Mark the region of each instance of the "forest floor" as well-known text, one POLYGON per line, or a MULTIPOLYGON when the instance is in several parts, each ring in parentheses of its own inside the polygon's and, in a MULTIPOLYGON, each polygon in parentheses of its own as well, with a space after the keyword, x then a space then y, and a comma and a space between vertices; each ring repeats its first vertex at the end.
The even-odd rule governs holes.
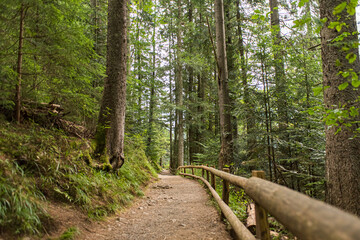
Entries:
POLYGON ((104 221, 92 223, 86 227, 78 239, 85 240, 113 240, 117 239, 136 240, 157 239, 162 240, 169 239, 206 240, 217 239, 221 240, 232 239, 229 233, 226 229, 226 225, 221 220, 219 214, 210 200, 209 196, 206 191, 198 182, 178 176, 171 175, 168 171, 163 171, 159 176, 159 181, 152 183, 145 192, 145 196, 137 201, 129 208, 115 216, 109 218, 104 221))

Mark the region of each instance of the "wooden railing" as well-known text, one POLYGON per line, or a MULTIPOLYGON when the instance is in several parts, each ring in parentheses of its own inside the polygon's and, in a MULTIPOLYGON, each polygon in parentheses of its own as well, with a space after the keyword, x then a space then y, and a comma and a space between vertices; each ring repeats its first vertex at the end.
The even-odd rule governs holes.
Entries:
POLYGON ((229 200, 229 184, 243 188, 246 194, 254 200, 255 204, 256 226, 256 238, 266 240, 270 239, 270 234, 268 220, 268 212, 287 228, 294 235, 303 240, 307 239, 322 240, 356 240, 360 239, 360 219, 355 216, 327 204, 285 187, 268 181, 263 179, 265 175, 263 171, 252 171, 252 178, 245 178, 228 173, 228 169, 221 171, 211 167, 205 166, 182 166, 178 168, 184 170, 178 174, 202 180, 209 189, 220 208, 224 217, 228 220, 239 239, 254 240, 255 238, 252 234, 241 222, 235 215, 228 206, 229 200), (215 176, 220 177, 223 182, 223 188, 222 199, 216 192, 215 176), (202 169, 202 177, 194 175, 194 169, 202 169), (186 173, 186 169, 191 169, 191 174, 186 173))

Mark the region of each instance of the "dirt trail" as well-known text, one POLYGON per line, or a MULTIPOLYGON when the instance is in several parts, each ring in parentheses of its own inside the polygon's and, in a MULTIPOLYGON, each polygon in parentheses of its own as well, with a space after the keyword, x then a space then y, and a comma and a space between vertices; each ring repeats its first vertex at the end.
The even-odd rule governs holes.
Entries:
POLYGON ((164 172, 159 175, 160 180, 152 184, 145 193, 145 197, 134 204, 133 206, 117 216, 103 222, 99 222, 96 226, 91 228, 91 232, 84 233, 79 239, 88 240, 118 240, 122 239, 127 240, 145 240, 149 239, 160 240, 168 239, 175 240, 179 239, 186 240, 207 240, 216 239, 220 240, 232 239, 227 231, 225 226, 221 221, 218 213, 214 207, 210 204, 208 195, 202 186, 195 181, 176 176, 171 175, 167 172, 164 172))

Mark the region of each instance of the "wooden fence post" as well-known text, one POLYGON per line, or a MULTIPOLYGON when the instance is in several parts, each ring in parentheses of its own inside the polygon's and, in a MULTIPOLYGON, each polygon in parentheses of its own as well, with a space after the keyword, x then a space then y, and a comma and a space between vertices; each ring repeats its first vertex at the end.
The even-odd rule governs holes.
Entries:
MULTIPOLYGON (((267 211, 258 204, 255 201, 255 207, 256 227, 256 236, 258 239, 265 240, 270 240, 270 233, 268 219, 268 215, 267 211)), ((252 176, 264 179, 265 177, 265 172, 263 171, 252 171, 252 176)))
MULTIPOLYGON (((222 199, 228 206, 229 204, 229 192, 230 194, 229 187, 229 182, 224 179, 223 180, 223 184, 222 199)), ((230 171, 230 169, 228 168, 223 168, 223 171, 229 173, 230 171)), ((222 219, 225 219, 225 216, 222 212, 221 215, 222 219)))
POLYGON ((196 175, 194 173, 194 168, 191 168, 192 172, 192 175, 196 175))
POLYGON ((186 172, 186 168, 184 166, 183 171, 185 174, 186 172))
POLYGON ((215 176, 211 171, 211 185, 214 190, 216 190, 216 185, 215 176))
POLYGON ((204 178, 204 173, 205 175, 204 170, 204 169, 202 169, 202 178, 204 178))
MULTIPOLYGON (((207 182, 210 182, 209 179, 210 181, 209 176, 209 172, 210 171, 206 170, 207 180, 207 182)), ((209 166, 207 165, 206 165, 207 167, 209 166)))

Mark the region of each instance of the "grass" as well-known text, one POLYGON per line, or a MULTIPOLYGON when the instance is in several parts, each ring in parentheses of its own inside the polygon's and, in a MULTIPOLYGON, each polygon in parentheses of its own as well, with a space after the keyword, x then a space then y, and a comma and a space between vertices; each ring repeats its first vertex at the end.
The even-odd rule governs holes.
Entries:
POLYGON ((69 228, 58 238, 55 240, 71 240, 75 239, 75 237, 79 234, 79 230, 75 227, 71 227, 69 228))
POLYGON ((0 162, 0 229, 11 229, 15 234, 26 233, 36 234, 39 233, 41 225, 41 219, 47 217, 44 209, 40 207, 39 201, 43 200, 44 198, 40 191, 35 188, 33 179, 24 177, 24 173, 16 163, 12 163, 6 159, 0 162))
POLYGON ((56 201, 65 202, 71 205, 76 205, 94 219, 100 219, 114 212, 130 203, 135 196, 142 196, 141 187, 148 182, 151 178, 156 176, 156 172, 148 161, 144 152, 145 146, 141 139, 126 137, 125 142, 125 163, 117 174, 110 173, 92 168, 85 162, 84 156, 89 156, 92 144, 89 140, 75 138, 67 136, 61 131, 54 129, 45 129, 33 123, 16 125, 0 119, 0 232, 5 231, 17 234, 40 234, 43 230, 43 224, 49 217, 44 209, 40 207, 44 201, 56 201))

